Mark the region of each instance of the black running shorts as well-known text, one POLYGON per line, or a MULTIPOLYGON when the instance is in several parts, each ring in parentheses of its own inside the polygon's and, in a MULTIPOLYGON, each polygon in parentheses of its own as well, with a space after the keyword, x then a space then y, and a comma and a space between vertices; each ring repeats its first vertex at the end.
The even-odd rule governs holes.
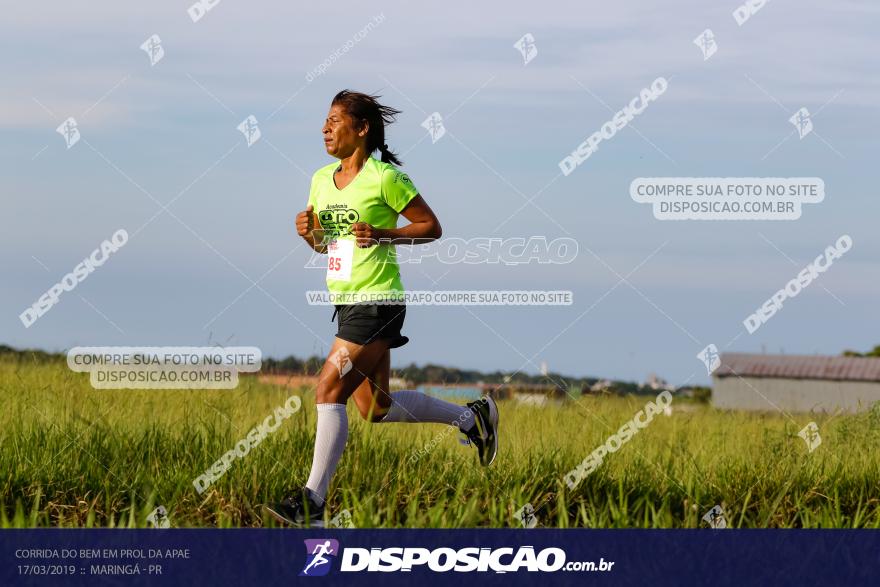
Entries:
POLYGON ((405 316, 406 306, 402 304, 352 304, 348 305, 336 305, 332 320, 336 319, 338 326, 336 337, 360 345, 364 345, 377 340, 385 339, 389 341, 389 348, 399 348, 410 340, 401 334, 405 316))

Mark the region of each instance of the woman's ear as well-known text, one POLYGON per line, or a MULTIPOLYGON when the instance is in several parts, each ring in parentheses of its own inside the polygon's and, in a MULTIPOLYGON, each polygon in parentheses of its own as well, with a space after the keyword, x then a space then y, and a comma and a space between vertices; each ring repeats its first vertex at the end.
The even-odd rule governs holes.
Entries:
POLYGON ((365 120, 366 121, 363 121, 361 129, 358 132, 358 136, 362 137, 367 136, 367 135, 369 131, 369 122, 365 120))

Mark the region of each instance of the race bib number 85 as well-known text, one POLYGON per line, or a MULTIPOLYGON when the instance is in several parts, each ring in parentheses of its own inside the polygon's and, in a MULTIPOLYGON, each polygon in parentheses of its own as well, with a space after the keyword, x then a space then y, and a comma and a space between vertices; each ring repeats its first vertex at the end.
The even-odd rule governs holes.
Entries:
POLYGON ((327 278, 329 280, 350 281, 354 252, 355 240, 349 240, 333 239, 328 246, 328 255, 327 278))

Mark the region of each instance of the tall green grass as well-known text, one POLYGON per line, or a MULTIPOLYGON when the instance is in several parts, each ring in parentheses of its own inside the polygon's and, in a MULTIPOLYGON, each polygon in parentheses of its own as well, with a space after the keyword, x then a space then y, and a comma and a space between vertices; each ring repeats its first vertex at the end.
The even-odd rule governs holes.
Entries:
MULTIPOLYGON (((499 458, 488 470, 478 466, 474 449, 460 445, 449 427, 431 424, 367 424, 351 409, 349 442, 328 496, 330 516, 347 509, 357 527, 518 527, 514 512, 528 502, 535 508, 540 527, 700 527, 702 516, 717 503, 723 506, 729 525, 739 527, 880 527, 880 473, 876 451, 880 440, 880 414, 877 410, 855 416, 756 414, 715 411, 705 406, 675 404, 673 416, 660 415, 571 491, 563 484, 562 477, 646 404, 647 398, 585 398, 539 409, 502 401, 499 458), (811 420, 818 422, 823 443, 811 454, 796 433, 811 420)), ((243 378, 238 389, 225 391, 93 390, 86 375, 69 372, 64 365, 0 362, 0 442, 0 527, 144 527, 147 514, 158 504, 166 506, 173 526, 226 527, 273 525, 259 506, 304 483, 310 468, 315 419, 313 394, 307 390, 290 390, 243 378), (237 460, 220 480, 199 496, 191 482, 293 393, 302 397, 304 407, 244 458, 237 460)))

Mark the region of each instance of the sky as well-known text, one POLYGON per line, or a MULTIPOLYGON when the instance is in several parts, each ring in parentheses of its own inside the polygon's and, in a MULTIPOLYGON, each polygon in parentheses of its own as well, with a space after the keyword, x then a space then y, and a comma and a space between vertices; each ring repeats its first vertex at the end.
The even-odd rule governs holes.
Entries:
POLYGON ((0 167, 2 171, 0 344, 60 351, 76 345, 172 346, 217 344, 259 347, 265 356, 326 354, 335 332, 330 309, 306 304, 305 291, 324 288, 323 271, 303 267, 309 258, 292 222, 307 200, 311 173, 330 162, 319 133, 333 94, 344 88, 381 94, 383 101, 404 111, 386 136, 407 172, 442 222, 445 238, 572 238, 578 242, 578 256, 568 264, 472 265, 434 262, 402 265, 403 284, 410 290, 569 290, 574 296, 571 306, 410 307, 404 331, 412 342, 392 353, 392 365, 433 363, 487 371, 538 373, 542 361, 555 373, 643 381, 653 372, 676 385, 711 380, 696 354, 711 343, 723 352, 831 354, 880 345, 877 305, 879 282, 875 145, 880 128, 878 67, 880 6, 869 1, 768 2, 738 25, 738 2, 581 2, 501 3, 447 2, 437 6, 404 2, 324 4, 219 1, 194 22, 184 1, 129 4, 100 0, 83 5, 5 3, 0 66, 0 167), (798 220, 662 221, 628 195, 631 181, 640 177, 819 177, 826 184, 824 202, 805 205, 798 220), (127 243, 27 329, 18 316, 120 227, 131 235, 127 243), (854 246, 752 335, 742 321, 845 233, 854 246), (570 174, 562 175, 558 163, 659 76, 668 80, 668 89, 570 174), (802 107, 810 111, 814 131, 800 139, 789 118, 802 107), (262 137, 249 146, 237 125, 254 115, 262 137), (69 148, 56 128, 72 116, 81 139, 69 148), (447 132, 435 142, 421 123, 436 111, 447 132), (710 28, 718 48, 708 59, 693 41, 710 28), (154 65, 140 45, 157 34, 164 54, 154 65), (527 63, 514 43, 530 33, 537 51, 527 63))

